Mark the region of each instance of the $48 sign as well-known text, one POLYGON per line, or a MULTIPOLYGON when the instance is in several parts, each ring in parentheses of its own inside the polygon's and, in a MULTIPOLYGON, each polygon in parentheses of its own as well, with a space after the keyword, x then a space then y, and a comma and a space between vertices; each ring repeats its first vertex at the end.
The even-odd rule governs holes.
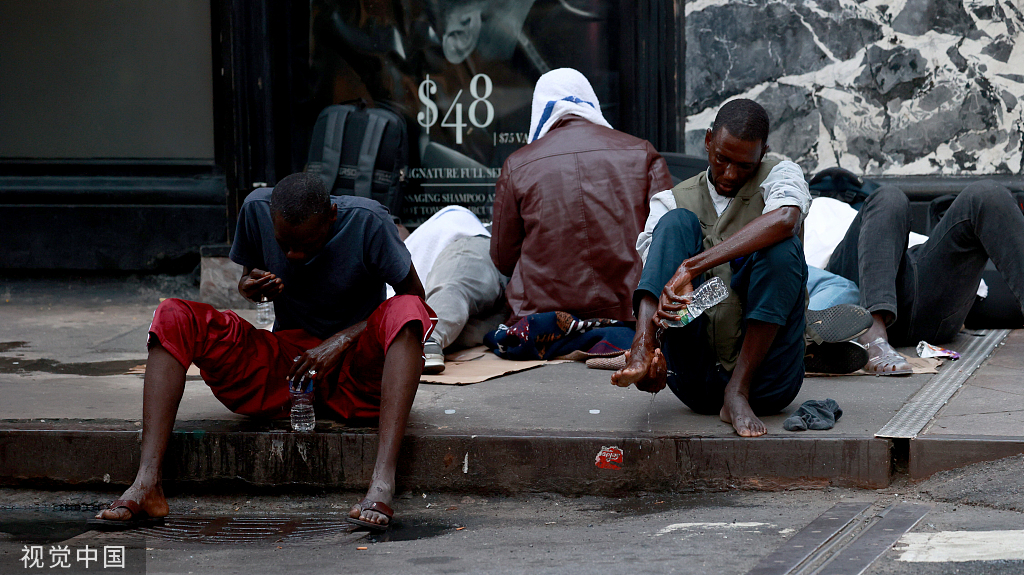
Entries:
MULTIPOLYGON (((487 127, 494 121, 494 107, 487 99, 491 95, 493 88, 492 80, 485 74, 476 74, 469 83, 469 91, 472 99, 466 112, 469 121, 472 125, 482 129, 487 127)), ((425 108, 417 114, 417 122, 429 133, 432 126, 437 123, 439 115, 439 108, 430 97, 438 92, 437 84, 427 75, 424 81, 420 83, 418 90, 419 99, 425 108)), ((460 101, 464 90, 459 90, 441 121, 441 127, 455 129, 456 139, 456 144, 463 144, 463 132, 467 125, 463 118, 463 103, 460 101)))

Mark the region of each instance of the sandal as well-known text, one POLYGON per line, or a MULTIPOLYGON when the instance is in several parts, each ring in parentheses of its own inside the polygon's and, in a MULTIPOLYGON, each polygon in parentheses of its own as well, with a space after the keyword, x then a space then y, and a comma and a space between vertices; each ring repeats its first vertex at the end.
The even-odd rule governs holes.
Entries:
POLYGON ((138 502, 126 499, 121 499, 112 502, 108 508, 111 510, 122 508, 126 509, 131 513, 131 517, 126 520, 116 520, 97 518, 90 518, 86 523, 93 529, 104 531, 119 531, 147 527, 164 525, 165 517, 152 517, 144 510, 138 502))
POLYGON ((362 520, 357 518, 347 517, 347 522, 363 527, 377 533, 386 531, 390 526, 395 512, 387 505, 382 502, 375 501, 365 506, 360 506, 361 512, 370 511, 374 511, 383 515, 388 518, 388 523, 380 524, 362 520))
POLYGON ((592 369, 615 370, 620 370, 626 367, 625 353, 612 357, 595 357, 587 359, 585 363, 587 367, 592 369))
POLYGON ((868 350, 871 357, 864 366, 864 371, 870 374, 879 375, 913 375, 913 369, 904 357, 900 354, 883 338, 879 337, 868 344, 868 350))

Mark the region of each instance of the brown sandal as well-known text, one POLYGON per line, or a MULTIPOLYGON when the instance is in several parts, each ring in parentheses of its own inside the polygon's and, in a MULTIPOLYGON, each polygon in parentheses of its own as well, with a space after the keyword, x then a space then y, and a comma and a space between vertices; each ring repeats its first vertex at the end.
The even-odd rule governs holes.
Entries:
POLYGON ((348 517, 345 519, 350 523, 363 527, 376 532, 381 532, 385 531, 389 528, 395 512, 387 505, 382 502, 375 501, 366 506, 360 506, 361 512, 372 511, 382 514, 388 518, 388 522, 383 524, 378 524, 356 518, 348 517))
POLYGON ((87 522, 90 527, 97 530, 108 531, 117 531, 162 525, 164 524, 164 517, 152 517, 144 510, 138 502, 127 499, 119 499, 111 503, 108 509, 112 510, 122 508, 126 509, 131 513, 131 517, 126 520, 116 520, 97 518, 91 518, 87 522))

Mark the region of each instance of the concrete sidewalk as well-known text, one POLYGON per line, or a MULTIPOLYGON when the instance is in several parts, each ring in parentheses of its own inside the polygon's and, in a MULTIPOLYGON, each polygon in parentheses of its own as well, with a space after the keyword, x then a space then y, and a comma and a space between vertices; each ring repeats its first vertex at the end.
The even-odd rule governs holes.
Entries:
MULTIPOLYGON (((667 390, 655 396, 609 385, 609 371, 589 370, 582 364, 551 365, 468 386, 420 385, 399 467, 400 485, 416 489, 487 492, 550 491, 566 493, 608 493, 741 486, 760 488, 829 484, 880 488, 906 466, 916 480, 942 469, 1024 452, 1024 332, 1014 332, 927 427, 911 439, 875 436, 934 376, 920 375, 902 378, 851 377, 807 378, 799 397, 784 413, 764 418, 770 433, 764 438, 742 439, 717 418, 693 414, 667 390), (833 430, 796 433, 784 431, 781 422, 805 400, 834 398, 845 412, 833 430), (597 466, 599 454, 612 459, 609 465, 597 466)), ((145 363, 145 339, 152 312, 162 296, 190 296, 190 290, 174 284, 104 281, 26 280, 0 283, 0 471, 0 483, 129 484, 138 464, 142 377, 137 367, 145 363)), ((285 422, 251 421, 228 412, 197 376, 189 376, 166 466, 166 478, 188 484, 302 485, 359 489, 368 482, 376 450, 375 430, 320 419, 315 434, 290 434, 285 422)), ((964 335, 950 347, 968 350, 974 337, 964 335)), ((963 361, 944 364, 939 373, 960 369, 963 361)), ((255 310, 236 310, 252 320, 255 310)))

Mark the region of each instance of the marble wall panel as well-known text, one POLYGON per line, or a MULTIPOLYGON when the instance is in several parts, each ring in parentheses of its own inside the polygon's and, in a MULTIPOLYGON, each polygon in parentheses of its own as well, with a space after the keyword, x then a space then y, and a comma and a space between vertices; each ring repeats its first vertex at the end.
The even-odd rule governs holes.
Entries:
POLYGON ((687 153, 702 154, 704 132, 725 100, 748 96, 765 106, 773 123, 769 144, 775 152, 797 161, 809 174, 836 164, 861 174, 914 175, 947 174, 1018 174, 1024 165, 1024 19, 1021 0, 687 0, 686 5, 686 130, 683 142, 687 153))

